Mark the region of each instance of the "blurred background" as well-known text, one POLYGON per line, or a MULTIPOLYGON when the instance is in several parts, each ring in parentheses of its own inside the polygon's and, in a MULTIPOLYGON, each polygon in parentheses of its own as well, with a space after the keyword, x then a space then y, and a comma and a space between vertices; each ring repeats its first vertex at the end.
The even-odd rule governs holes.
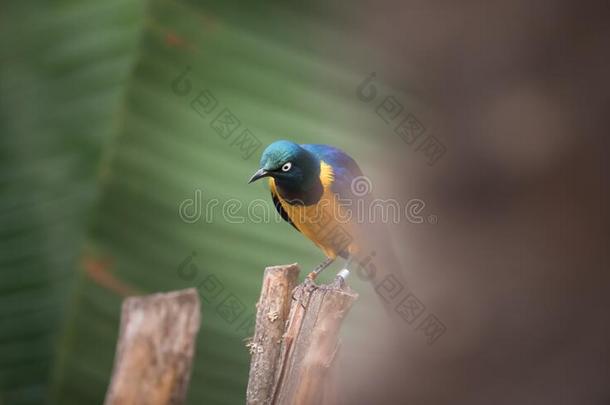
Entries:
POLYGON ((608 12, 603 2, 470 2, 368 1, 238 3, 207 1, 131 0, 99 2, 27 1, 0 4, 0 404, 101 404, 110 378, 122 299, 128 296, 196 286, 202 298, 202 321, 188 403, 243 404, 250 358, 244 341, 250 334, 264 266, 297 262, 307 271, 322 259, 321 252, 276 216, 270 204, 254 212, 247 209, 253 200, 270 201, 262 184, 245 185, 266 145, 278 139, 331 144, 345 150, 357 160, 380 198, 424 202, 416 218, 388 224, 416 310, 405 312, 400 335, 391 334, 379 310, 379 293, 393 288, 354 277, 349 282, 360 295, 343 328, 339 390, 344 403, 469 404, 607 404, 610 400, 609 262, 608 113, 608 12))

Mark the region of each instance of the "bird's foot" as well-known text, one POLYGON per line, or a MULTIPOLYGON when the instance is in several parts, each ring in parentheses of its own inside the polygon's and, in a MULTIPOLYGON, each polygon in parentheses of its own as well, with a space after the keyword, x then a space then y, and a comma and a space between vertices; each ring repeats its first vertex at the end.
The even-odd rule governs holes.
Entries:
POLYGON ((342 269, 336 276, 332 284, 332 288, 339 289, 344 289, 347 285, 347 284, 346 280, 350 273, 348 269, 342 269))
POLYGON ((332 289, 340 289, 340 290, 345 288, 347 284, 346 283, 345 279, 339 276, 336 276, 332 284, 332 289))
POLYGON ((315 283, 315 273, 313 277, 310 277, 311 273, 307 276, 303 282, 303 286, 304 292, 305 292, 309 294, 314 290, 318 288, 318 287, 315 283))

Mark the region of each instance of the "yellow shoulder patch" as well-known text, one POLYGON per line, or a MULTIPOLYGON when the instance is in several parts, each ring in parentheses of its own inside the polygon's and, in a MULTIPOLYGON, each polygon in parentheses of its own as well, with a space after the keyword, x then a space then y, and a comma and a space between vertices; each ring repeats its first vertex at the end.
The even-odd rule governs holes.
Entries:
POLYGON ((320 167, 320 173, 319 177, 321 182, 324 187, 325 188, 326 188, 332 184, 334 180, 334 173, 332 167, 332 166, 321 160, 320 167))

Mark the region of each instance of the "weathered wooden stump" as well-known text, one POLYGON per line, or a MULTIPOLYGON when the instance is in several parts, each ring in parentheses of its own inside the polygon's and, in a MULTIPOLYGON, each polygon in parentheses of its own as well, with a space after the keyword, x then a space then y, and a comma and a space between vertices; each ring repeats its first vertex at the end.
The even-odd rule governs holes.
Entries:
POLYGON ((299 270, 297 264, 272 267, 266 268, 257 311, 255 333, 249 345, 252 357, 247 394, 247 404, 335 404, 332 369, 339 348, 338 335, 342 322, 358 295, 343 283, 336 283, 329 285, 302 284, 295 289, 299 270))
POLYGON ((105 401, 105 405, 127 405, 142 404, 151 405, 182 404, 185 400, 195 348, 196 337, 200 324, 200 302, 196 289, 189 289, 180 291, 139 297, 130 297, 123 302, 120 329, 112 377, 105 401))

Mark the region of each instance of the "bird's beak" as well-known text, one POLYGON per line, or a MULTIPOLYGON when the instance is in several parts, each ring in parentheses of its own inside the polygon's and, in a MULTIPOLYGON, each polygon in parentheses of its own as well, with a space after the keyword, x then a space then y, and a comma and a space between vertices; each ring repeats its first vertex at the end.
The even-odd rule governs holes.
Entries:
POLYGON ((248 182, 248 184, 249 184, 261 178, 266 177, 270 175, 269 172, 262 168, 255 172, 248 182))

